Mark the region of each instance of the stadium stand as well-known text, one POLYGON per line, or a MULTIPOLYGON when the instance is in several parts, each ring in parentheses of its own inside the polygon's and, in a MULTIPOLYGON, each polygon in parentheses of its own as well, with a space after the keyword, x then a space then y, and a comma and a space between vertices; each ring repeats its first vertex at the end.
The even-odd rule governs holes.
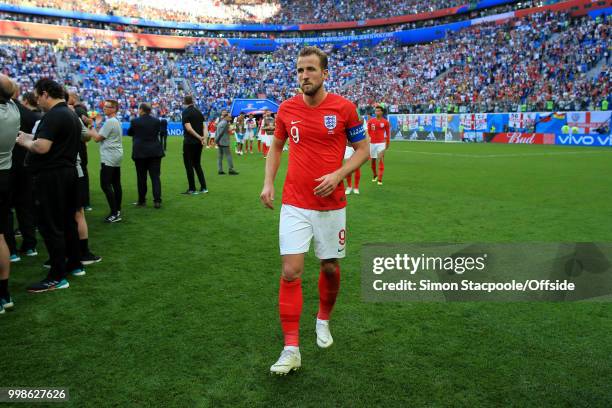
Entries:
MULTIPOLYGON (((508 21, 504 24, 488 23, 447 34, 446 39, 427 44, 399 46, 392 40, 387 40, 374 47, 362 47, 352 44, 337 48, 325 46, 331 57, 329 89, 347 96, 363 107, 383 101, 399 112, 485 112, 516 111, 524 107, 530 110, 550 110, 551 104, 557 110, 595 109, 605 99, 609 99, 610 83, 610 19, 572 18, 564 14, 546 12, 508 21)), ((180 95, 190 92, 197 96, 205 116, 214 116, 235 98, 263 97, 281 101, 295 93, 295 78, 287 74, 293 64, 298 45, 285 44, 272 53, 248 53, 241 49, 228 46, 211 47, 205 43, 190 46, 182 53, 139 48, 125 41, 118 44, 90 37, 67 38, 56 45, 24 41, 4 40, 0 59, 1 71, 17 79, 24 89, 30 89, 38 77, 51 76, 76 89, 92 109, 98 109, 103 99, 110 96, 120 101, 122 109, 119 116, 126 119, 135 115, 137 104, 147 95, 158 113, 177 120, 181 109, 180 95)))
POLYGON ((82 1, 70 0, 66 1, 52 0, 6 0, 5 3, 23 6, 44 7, 97 14, 109 14, 119 16, 182 22, 217 23, 264 23, 281 24, 335 22, 389 17, 427 12, 466 4, 465 0, 432 0, 425 2, 414 0, 402 0, 394 2, 373 2, 364 0, 352 1, 312 0, 299 2, 279 1, 248 1, 237 4, 228 2, 188 0, 172 3, 161 0, 150 0, 144 4, 137 0, 88 0, 82 1))

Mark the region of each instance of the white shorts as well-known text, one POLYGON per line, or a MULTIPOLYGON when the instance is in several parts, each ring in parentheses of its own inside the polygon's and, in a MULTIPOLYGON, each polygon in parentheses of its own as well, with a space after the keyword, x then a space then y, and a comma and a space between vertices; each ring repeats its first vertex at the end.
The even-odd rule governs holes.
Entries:
POLYGON ((214 139, 215 139, 215 132, 209 132, 209 138, 214 139))
POLYGON ((373 160, 378 158, 378 154, 382 152, 386 149, 386 143, 371 143, 370 146, 370 156, 373 160))
POLYGON ((345 258, 346 230, 346 208, 336 210, 322 211, 304 209, 289 205, 283 204, 281 208, 279 228, 280 255, 300 254, 309 252, 310 242, 314 238, 315 255, 320 259, 345 258))
POLYGON ((344 159, 347 160, 351 158, 355 151, 353 147, 349 146, 346 146, 345 150, 344 159))
POLYGON ((247 129, 246 134, 245 132, 245 137, 244 139, 245 141, 254 140, 255 132, 255 130, 253 129, 247 129))
POLYGON ((262 135, 262 141, 267 147, 271 147, 273 135, 262 135))
POLYGON ((243 133, 236 133, 236 139, 237 143, 242 143, 243 139, 244 141, 245 134, 243 133))

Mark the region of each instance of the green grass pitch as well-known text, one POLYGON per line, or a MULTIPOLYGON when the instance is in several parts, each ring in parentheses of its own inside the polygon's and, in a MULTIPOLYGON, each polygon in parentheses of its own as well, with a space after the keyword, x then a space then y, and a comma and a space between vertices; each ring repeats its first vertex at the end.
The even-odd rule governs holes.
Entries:
POLYGON ((612 151, 604 149, 539 146, 441 144, 394 142, 387 154, 384 186, 372 184, 369 164, 362 166, 361 196, 349 196, 347 258, 342 263, 342 286, 332 321, 335 345, 322 351, 315 344, 314 321, 318 303, 318 267, 312 252, 307 258, 304 279, 304 306, 301 328, 302 369, 295 374, 280 378, 269 376, 269 366, 276 360, 283 345, 277 311, 277 294, 280 269, 277 234, 280 194, 286 166, 286 155, 277 180, 276 210, 265 210, 259 202, 265 161, 258 154, 235 158, 238 177, 216 175, 216 150, 206 150, 203 158, 210 194, 195 196, 180 195, 186 188, 180 138, 170 138, 167 157, 162 162, 163 209, 155 211, 149 195, 147 208, 134 208, 136 186, 130 139, 125 139, 125 157, 121 171, 124 191, 123 222, 111 225, 102 222, 108 211, 99 183, 98 146, 89 145, 93 212, 87 212, 91 249, 104 260, 88 268, 86 277, 70 278, 70 289, 42 294, 26 294, 26 285, 43 277, 44 245, 39 243, 40 255, 12 265, 11 286, 16 311, 0 316, 1 387, 69 387, 72 407, 132 407, 284 406, 519 407, 612 407, 612 307, 607 303, 365 303, 360 296, 360 246, 369 242, 515 242, 612 241, 612 151))

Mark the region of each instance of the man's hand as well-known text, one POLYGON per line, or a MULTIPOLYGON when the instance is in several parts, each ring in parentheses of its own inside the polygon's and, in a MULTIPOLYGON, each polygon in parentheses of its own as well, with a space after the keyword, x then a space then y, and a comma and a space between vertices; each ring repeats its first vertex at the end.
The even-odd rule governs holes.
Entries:
POLYGON ((273 185, 267 186, 269 185, 264 185, 264 187, 260 195, 260 199, 265 206, 270 209, 274 208, 273 204, 274 198, 274 187, 273 185))
POLYGON ((19 131, 16 139, 16 143, 22 146, 33 140, 34 136, 30 134, 24 133, 26 132, 19 131))
POLYGON ((314 192, 315 195, 323 197, 326 197, 333 193, 333 192, 341 181, 341 179, 336 171, 333 173, 327 174, 321 177, 316 179, 317 182, 322 182, 317 186, 315 187, 314 192))

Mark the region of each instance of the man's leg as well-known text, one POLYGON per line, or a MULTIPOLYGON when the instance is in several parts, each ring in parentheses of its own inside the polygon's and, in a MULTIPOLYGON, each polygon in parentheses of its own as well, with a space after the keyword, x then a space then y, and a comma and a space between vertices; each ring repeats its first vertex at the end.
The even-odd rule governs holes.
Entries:
POLYGON ((203 145, 199 145, 193 149, 192 158, 192 163, 199 181, 201 190, 206 190, 206 183, 203 170, 201 164, 201 156, 203 148, 203 145))
POLYGON ((121 174, 120 167, 113 167, 112 180, 112 186, 114 191, 115 199, 115 206, 118 213, 121 211, 122 203, 122 193, 121 178, 121 174))
POLYGON ((32 180, 31 176, 25 168, 18 170, 18 178, 19 186, 16 186, 16 195, 14 203, 16 216, 22 236, 21 252, 33 251, 29 254, 35 254, 36 247, 37 243, 35 231, 35 223, 33 211, 33 203, 32 180))
POLYGON ((147 174, 146 159, 134 159, 135 163, 137 175, 138 202, 138 203, 143 204, 146 202, 147 184, 147 174))
POLYGON ((115 193, 112 186, 113 168, 102 163, 100 173, 100 184, 108 203, 110 211, 110 215, 113 215, 117 213, 115 193))
POLYGON ((225 148, 227 149, 226 152, 229 170, 230 173, 234 172, 234 168, 233 159, 232 153, 230 147, 225 148))
MULTIPOLYGON (((4 234, 7 229, 8 216, 9 196, 10 196, 8 184, 4 186, 6 191, 0 191, 0 217, 3 217, 0 221, 0 314, 4 313, 5 309, 10 309, 14 306, 8 289, 10 269, 10 253, 4 237, 4 234)), ((4 178, 8 178, 7 174, 4 178)))
POLYGON ((373 176, 373 180, 371 181, 377 181, 377 167, 376 158, 372 158, 371 161, 371 167, 373 176))
POLYGON ((192 156, 191 152, 190 145, 184 144, 183 147, 183 159, 188 181, 188 191, 195 191, 195 184, 193 170, 192 156))
POLYGON ((154 203, 161 203, 162 200, 161 195, 162 194, 161 187, 161 177, 160 179, 161 171, 161 158, 151 158, 146 160, 149 160, 148 167, 148 171, 151 179, 154 203))
POLYGON ((223 162, 224 148, 220 147, 218 149, 218 172, 221 173, 223 172, 223 162))
POLYGON ((384 172, 384 151, 378 153, 379 167, 378 182, 382 184, 382 180, 384 172))

